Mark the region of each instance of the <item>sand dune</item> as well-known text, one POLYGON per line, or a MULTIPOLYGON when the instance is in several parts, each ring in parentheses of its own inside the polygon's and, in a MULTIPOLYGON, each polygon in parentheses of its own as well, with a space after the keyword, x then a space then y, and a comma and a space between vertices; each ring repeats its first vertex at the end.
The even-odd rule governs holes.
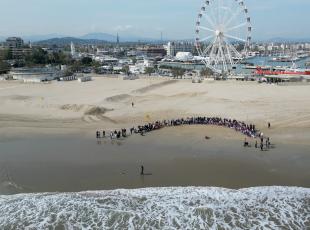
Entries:
POLYGON ((166 81, 158 83, 153 84, 149 86, 144 87, 133 91, 133 93, 146 93, 153 90, 161 88, 165 86, 167 86, 178 82, 175 80, 169 80, 167 81, 166 81))
POLYGON ((131 97, 132 99, 132 96, 128 94, 120 94, 118 95, 112 96, 105 99, 105 101, 110 102, 119 102, 130 99, 131 97))

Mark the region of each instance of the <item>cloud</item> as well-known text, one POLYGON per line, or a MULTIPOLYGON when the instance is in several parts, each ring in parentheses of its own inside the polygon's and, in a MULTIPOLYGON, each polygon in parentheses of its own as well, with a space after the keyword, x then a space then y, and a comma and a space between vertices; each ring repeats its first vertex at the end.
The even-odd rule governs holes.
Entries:
POLYGON ((126 31, 134 29, 133 28, 133 26, 131 25, 119 25, 115 27, 114 30, 117 31, 126 31))

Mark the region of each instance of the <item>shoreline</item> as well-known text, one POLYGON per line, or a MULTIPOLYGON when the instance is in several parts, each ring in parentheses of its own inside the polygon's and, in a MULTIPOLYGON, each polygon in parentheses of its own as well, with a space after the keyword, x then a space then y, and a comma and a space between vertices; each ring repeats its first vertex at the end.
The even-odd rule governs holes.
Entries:
POLYGON ((14 226, 21 229, 26 225, 35 228, 59 228, 87 226, 94 228, 127 228, 131 226, 136 229, 147 228, 180 228, 184 229, 191 228, 207 229, 211 228, 228 228, 256 229, 262 226, 274 229, 279 227, 296 229, 307 228, 309 220, 307 219, 308 209, 307 203, 310 193, 309 189, 290 187, 260 187, 235 190, 207 187, 174 187, 170 188, 152 188, 135 190, 91 191, 78 193, 24 194, 7 197, 0 196, 4 210, 0 218, 0 222, 3 228, 14 226))
POLYGON ((144 136, 136 135, 120 140, 109 140, 109 138, 98 140, 92 135, 75 133, 71 135, 64 134, 27 136, 26 138, 14 139, 9 139, 0 143, 3 151, 0 155, 0 165, 2 170, 0 174, 0 190, 5 194, 29 192, 66 192, 92 190, 105 190, 123 188, 127 189, 149 187, 186 186, 210 186, 230 188, 240 188, 258 186, 287 186, 310 187, 308 166, 310 162, 309 153, 309 146, 284 144, 275 143, 276 147, 264 152, 254 148, 254 141, 251 148, 243 148, 243 136, 233 130, 221 127, 203 126, 177 126, 151 132, 144 136), (140 165, 144 165, 146 176, 140 177, 140 165), (14 185, 18 187, 2 187, 8 184, 14 185), (211 136, 209 140, 204 139, 206 135, 211 136), (7 174, 13 181, 7 181, 7 174))
POLYGON ((284 185, 310 187, 310 176, 308 168, 310 164, 310 102, 309 98, 310 86, 296 87, 281 87, 251 83, 227 82, 205 82, 201 84, 193 84, 188 81, 174 81, 141 79, 133 81, 125 81, 118 79, 94 78, 94 81, 83 84, 75 82, 55 82, 43 85, 10 83, 4 86, 0 81, 0 148, 0 167, 5 169, 0 174, 0 189, 9 193, 20 193, 18 186, 27 188, 31 191, 80 191, 123 187, 127 188, 157 186, 215 186, 235 188, 270 185, 284 185), (261 152, 253 147, 255 143, 249 139, 252 148, 243 148, 244 136, 230 129, 207 126, 195 127, 187 126, 166 128, 149 133, 143 137, 137 135, 123 140, 96 139, 96 130, 107 131, 141 125, 158 120, 192 117, 193 116, 226 117, 254 124, 269 138, 276 148, 261 152), (154 174, 142 180, 139 175, 141 165, 145 166, 146 173, 154 174), (271 130, 267 126, 267 122, 271 122, 271 130), (206 140, 204 136, 210 136, 211 140, 206 140), (7 181, 8 174, 13 181, 7 181), (6 187, 15 184, 17 188, 6 187))

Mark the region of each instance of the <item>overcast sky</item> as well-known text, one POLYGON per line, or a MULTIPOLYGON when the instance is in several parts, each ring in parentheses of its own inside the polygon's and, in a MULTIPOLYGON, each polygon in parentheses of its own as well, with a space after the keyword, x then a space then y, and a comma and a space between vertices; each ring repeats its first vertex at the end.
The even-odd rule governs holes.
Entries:
MULTIPOLYGON (((94 32, 102 32, 114 34, 119 30, 119 33, 137 35, 145 37, 159 38, 161 30, 166 38, 193 38, 196 18, 203 1, 204 0, 0 0, 0 36, 19 35, 17 36, 51 34, 55 33, 65 35, 76 36, 94 32)), ((310 0, 244 0, 247 5, 252 19, 254 39, 263 39, 275 37, 303 38, 310 37, 310 0)))

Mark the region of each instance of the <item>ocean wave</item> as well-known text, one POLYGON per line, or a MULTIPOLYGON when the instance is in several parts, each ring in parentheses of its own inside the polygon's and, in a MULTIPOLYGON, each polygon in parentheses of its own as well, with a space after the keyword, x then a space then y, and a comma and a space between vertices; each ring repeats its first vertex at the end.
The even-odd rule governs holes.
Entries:
POLYGON ((310 189, 291 187, 260 187, 236 190, 210 187, 177 187, 173 188, 150 188, 130 190, 97 191, 74 193, 54 193, 32 194, 22 194, 6 196, 0 196, 0 229, 307 229, 310 225, 310 189))

